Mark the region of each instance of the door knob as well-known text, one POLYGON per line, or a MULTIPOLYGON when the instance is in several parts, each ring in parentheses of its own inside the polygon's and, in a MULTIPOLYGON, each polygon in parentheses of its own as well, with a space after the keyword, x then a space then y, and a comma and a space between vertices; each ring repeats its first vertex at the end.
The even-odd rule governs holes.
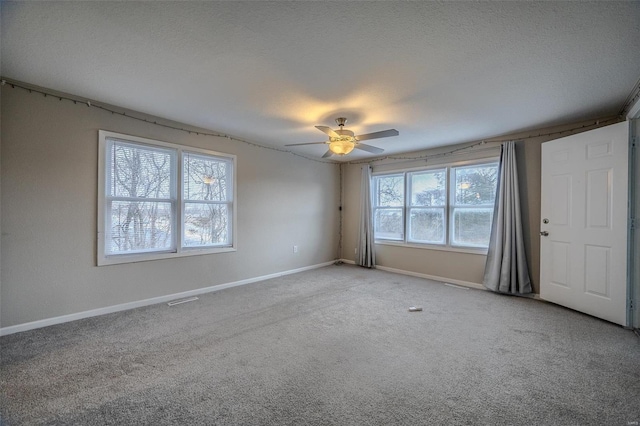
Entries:
POLYGON ((542 236, 547 236, 550 234, 546 231, 541 231, 540 234, 542 236))

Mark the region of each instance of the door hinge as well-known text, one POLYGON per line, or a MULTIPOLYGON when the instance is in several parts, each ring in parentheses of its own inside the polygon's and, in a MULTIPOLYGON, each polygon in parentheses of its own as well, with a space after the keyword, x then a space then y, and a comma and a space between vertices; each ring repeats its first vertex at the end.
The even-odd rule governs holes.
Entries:
POLYGON ((631 230, 635 230, 636 224, 636 219, 634 218, 630 218, 629 223, 629 229, 631 230))

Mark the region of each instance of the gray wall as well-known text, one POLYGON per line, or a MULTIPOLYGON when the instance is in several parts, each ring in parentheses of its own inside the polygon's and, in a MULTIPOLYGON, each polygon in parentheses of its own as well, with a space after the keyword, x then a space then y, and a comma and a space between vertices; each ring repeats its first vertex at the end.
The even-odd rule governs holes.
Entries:
MULTIPOLYGON (((528 264, 535 294, 539 293, 540 257, 539 259, 540 239, 541 146, 544 142, 621 121, 617 118, 601 118, 596 125, 596 119, 568 125, 506 135, 498 139, 517 139, 527 138, 516 143, 523 226, 528 264), (558 134, 548 135, 553 132, 563 132, 558 134)), ((480 284, 483 278, 486 255, 376 244, 376 260, 379 265, 411 272, 480 284)), ((359 220, 360 174, 361 164, 347 164, 343 166, 343 242, 342 258, 355 261, 354 249, 357 245, 357 236, 359 220)), ((443 157, 435 157, 426 164, 432 165, 443 162, 452 162, 485 157, 494 153, 487 147, 481 145, 466 151, 462 154, 443 157)), ((425 161, 409 162, 398 162, 391 159, 374 163, 374 170, 391 170, 403 167, 417 167, 425 165, 425 161)), ((468 145, 468 144, 417 152, 403 156, 435 155, 468 145)))
POLYGON ((203 136, 167 129, 78 104, 4 86, 1 92, 2 99, 1 218, 2 244, 0 301, 1 311, 0 325, 4 327, 266 275, 331 261, 337 257, 339 212, 339 166, 318 163, 288 154, 251 146, 238 141, 203 136), (96 267, 98 129, 102 129, 237 155, 238 215, 238 252, 96 267), (299 245, 299 253, 293 254, 293 244, 299 245))

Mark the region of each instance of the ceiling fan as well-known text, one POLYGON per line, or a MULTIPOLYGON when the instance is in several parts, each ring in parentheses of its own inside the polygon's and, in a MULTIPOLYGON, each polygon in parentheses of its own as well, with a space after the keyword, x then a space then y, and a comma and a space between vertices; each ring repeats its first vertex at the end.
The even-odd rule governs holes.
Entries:
POLYGON ((347 119, 341 116, 335 120, 340 129, 334 130, 326 126, 314 126, 319 130, 323 132, 329 136, 329 140, 324 142, 319 142, 292 144, 284 145, 287 146, 295 146, 319 144, 329 144, 329 150, 321 158, 326 158, 335 155, 345 155, 351 152, 354 148, 366 151, 375 154, 379 154, 385 151, 383 149, 361 143, 359 141, 396 136, 400 134, 396 129, 392 129, 360 135, 355 135, 353 131, 344 128, 347 119))

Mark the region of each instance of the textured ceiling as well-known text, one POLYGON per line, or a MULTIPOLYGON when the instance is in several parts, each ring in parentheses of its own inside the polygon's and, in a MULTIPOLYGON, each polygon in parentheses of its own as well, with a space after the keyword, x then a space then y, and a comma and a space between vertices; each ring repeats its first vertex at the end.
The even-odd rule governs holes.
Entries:
MULTIPOLYGON (((511 132, 619 113, 640 74, 640 2, 175 2, 3 2, 1 12, 1 72, 3 76, 233 135, 254 142, 273 146, 326 139, 313 125, 335 126, 334 118, 346 115, 349 128, 360 134, 396 127, 401 136, 368 142, 385 149, 385 155, 493 137, 511 132)), ((319 158, 326 149, 324 145, 294 148, 297 153, 319 158)), ((358 151, 351 159, 372 156, 358 151)))

